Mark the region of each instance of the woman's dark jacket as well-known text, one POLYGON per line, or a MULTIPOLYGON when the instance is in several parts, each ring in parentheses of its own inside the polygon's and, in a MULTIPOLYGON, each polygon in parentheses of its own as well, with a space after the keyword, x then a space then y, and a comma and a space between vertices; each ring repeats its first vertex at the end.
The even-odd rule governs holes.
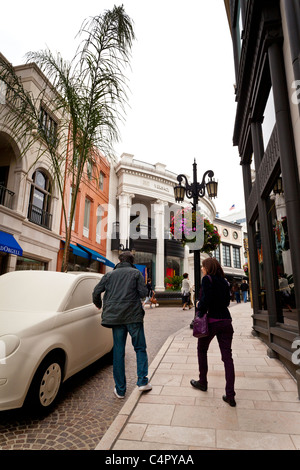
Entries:
POLYGON ((207 275, 202 278, 202 284, 200 296, 200 299, 197 305, 197 310, 196 314, 201 317, 206 313, 208 313, 208 317, 216 319, 231 319, 230 313, 227 307, 229 306, 230 302, 230 288, 227 281, 223 277, 215 275, 209 276, 207 275))
POLYGON ((140 271, 128 262, 123 262, 116 265, 113 271, 105 274, 93 291, 93 302, 98 308, 102 307, 101 293, 105 292, 103 299, 102 326, 111 327, 115 325, 143 322, 145 312, 142 306, 141 299, 147 296, 147 289, 145 286, 144 279, 140 271))

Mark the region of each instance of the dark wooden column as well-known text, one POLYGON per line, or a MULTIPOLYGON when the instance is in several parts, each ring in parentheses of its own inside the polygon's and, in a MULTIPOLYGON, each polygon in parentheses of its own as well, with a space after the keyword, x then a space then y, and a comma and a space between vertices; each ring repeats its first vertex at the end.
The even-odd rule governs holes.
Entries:
MULTIPOLYGON (((270 222, 268 214, 269 210, 268 197, 263 199, 260 189, 262 185, 260 178, 263 172, 261 167, 264 151, 262 131, 262 127, 260 122, 251 122, 251 133, 257 179, 257 197, 261 237, 263 253, 264 277, 266 291, 267 305, 269 321, 269 327, 274 326, 277 321, 282 321, 282 315, 276 300, 277 278, 274 255, 274 235, 270 226, 270 222)), ((269 332, 269 339, 271 343, 270 330, 269 332)))
MULTIPOLYGON (((250 214, 247 213, 247 223, 248 242, 249 252, 250 274, 251 278, 252 298, 254 313, 258 313, 260 309, 259 294, 259 280, 257 252, 255 240, 255 228, 254 221, 250 221, 250 214)), ((243 175, 244 191, 246 211, 247 212, 248 204, 247 204, 252 190, 251 173, 250 163, 243 163, 242 165, 243 175)))

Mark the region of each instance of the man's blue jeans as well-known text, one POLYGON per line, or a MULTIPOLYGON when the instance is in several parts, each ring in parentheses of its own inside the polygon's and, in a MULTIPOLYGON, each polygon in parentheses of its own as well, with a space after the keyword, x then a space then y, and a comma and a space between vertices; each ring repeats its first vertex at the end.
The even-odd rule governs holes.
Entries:
POLYGON ((113 350, 113 372, 117 393, 122 396, 124 396, 126 391, 125 359, 125 347, 128 332, 130 334, 133 346, 136 353, 137 367, 137 385, 140 386, 148 384, 148 358, 146 350, 146 342, 144 332, 144 327, 142 322, 127 324, 112 326, 114 343, 113 350))

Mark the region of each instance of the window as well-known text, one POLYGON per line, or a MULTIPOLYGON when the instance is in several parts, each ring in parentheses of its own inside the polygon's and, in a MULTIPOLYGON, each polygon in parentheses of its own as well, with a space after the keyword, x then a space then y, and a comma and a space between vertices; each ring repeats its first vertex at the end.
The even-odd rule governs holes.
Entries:
POLYGON ((220 246, 218 246, 216 250, 213 253, 213 257, 215 257, 219 263, 221 263, 220 250, 220 246))
POLYGON ((82 279, 75 288, 70 297, 65 307, 65 311, 70 309, 79 308, 92 303, 91 293, 94 289, 98 283, 98 279, 82 279))
MULTIPOLYGON (((71 208, 72 200, 73 189, 74 188, 70 187, 70 193, 69 206, 68 223, 70 223, 71 208)), ((75 207, 74 216, 72 221, 72 225, 71 229, 74 230, 75 228, 75 215, 76 209, 75 207)))
POLYGON ((242 43, 242 33, 243 29, 242 18, 241 3, 239 0, 237 10, 236 27, 235 25, 236 36, 237 46, 239 57, 241 53, 242 43))
POLYGON ((88 161, 87 164, 87 175, 89 180, 93 179, 92 178, 93 167, 93 163, 90 161, 88 161))
POLYGON ((240 250, 240 248, 238 247, 232 247, 233 249, 233 267, 236 268, 241 268, 240 250))
POLYGON ((103 212, 104 212, 102 207, 98 205, 96 217, 97 218, 96 227, 96 241, 97 243, 101 243, 101 221, 103 216, 103 212))
POLYGON ((100 170, 99 177, 99 189, 103 191, 104 187, 104 182, 105 176, 103 172, 101 171, 100 170))
POLYGON ((38 260, 28 258, 24 257, 20 257, 18 256, 17 258, 16 271, 23 270, 44 270, 42 271, 48 270, 48 264, 49 263, 38 260))
POLYGON ((6 101, 6 93, 7 87, 6 83, 1 80, 0 81, 0 104, 1 104, 5 105, 6 101))
POLYGON ((46 174, 40 170, 37 170, 33 175, 33 182, 31 186, 30 198, 28 212, 28 219, 32 222, 42 226, 46 228, 51 229, 52 221, 52 215, 50 214, 51 200, 51 188, 50 181, 46 174))
POLYGON ((264 112, 264 119, 262 124, 262 128, 264 147, 266 151, 266 149, 268 144, 275 125, 276 123, 276 117, 274 105, 273 93, 273 89, 271 88, 264 112))
POLYGON ((55 142, 57 134, 57 124, 56 122, 42 106, 40 109, 40 128, 46 135, 46 137, 52 141, 52 145, 55 142))
POLYGON ((230 246, 228 245, 224 245, 222 246, 223 254, 223 266, 230 267, 231 265, 230 248, 230 246))
POLYGON ((91 201, 87 198, 86 197, 85 202, 84 219, 83 236, 87 237, 88 239, 89 235, 89 231, 90 217, 90 211, 91 201))

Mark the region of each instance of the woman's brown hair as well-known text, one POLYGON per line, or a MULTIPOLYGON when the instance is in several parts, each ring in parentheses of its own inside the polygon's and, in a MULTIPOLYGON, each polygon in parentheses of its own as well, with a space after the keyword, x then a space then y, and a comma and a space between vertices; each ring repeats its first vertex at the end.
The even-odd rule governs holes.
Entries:
POLYGON ((220 264, 217 260, 216 258, 208 258, 202 261, 202 265, 206 270, 208 275, 218 275, 222 277, 225 277, 223 270, 220 264))

